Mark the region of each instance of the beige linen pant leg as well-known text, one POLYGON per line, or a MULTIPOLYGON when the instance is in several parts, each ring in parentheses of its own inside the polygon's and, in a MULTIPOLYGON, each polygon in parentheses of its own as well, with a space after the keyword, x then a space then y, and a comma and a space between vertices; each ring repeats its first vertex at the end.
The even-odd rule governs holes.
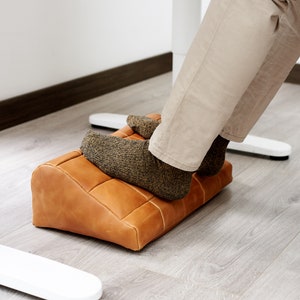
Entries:
POLYGON ((298 59, 300 54, 300 0, 287 1, 287 5, 285 12, 279 20, 277 36, 262 66, 235 108, 233 113, 223 129, 220 135, 229 140, 238 142, 242 142, 273 98, 279 89, 298 59))
POLYGON ((279 22, 286 6, 286 1, 274 0, 212 0, 204 19, 188 53, 170 96, 162 112, 162 122, 157 128, 151 138, 149 149, 151 153, 163 161, 182 170, 193 171, 198 168, 215 137, 221 132, 227 123, 227 133, 234 135, 230 129, 233 123, 228 123, 234 110, 266 60, 268 54, 273 45, 279 31, 279 22))

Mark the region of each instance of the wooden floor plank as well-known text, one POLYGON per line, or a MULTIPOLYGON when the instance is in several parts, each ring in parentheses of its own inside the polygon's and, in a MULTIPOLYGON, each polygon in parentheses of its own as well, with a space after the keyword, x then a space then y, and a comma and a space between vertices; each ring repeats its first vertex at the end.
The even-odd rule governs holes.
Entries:
POLYGON ((299 283, 300 285, 300 236, 299 234, 274 262, 262 275, 245 293, 242 298, 243 300, 258 299, 265 299, 282 300, 280 299, 296 300, 300 298, 299 283))

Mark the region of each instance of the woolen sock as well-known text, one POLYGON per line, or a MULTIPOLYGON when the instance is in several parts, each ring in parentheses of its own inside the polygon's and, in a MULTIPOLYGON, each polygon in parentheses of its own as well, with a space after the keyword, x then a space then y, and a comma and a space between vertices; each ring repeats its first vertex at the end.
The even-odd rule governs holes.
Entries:
MULTIPOLYGON (((229 141, 223 138, 219 135, 214 141, 206 155, 203 160, 198 170, 197 169, 197 174, 201 176, 211 176, 215 175, 219 172, 223 165, 225 160, 225 155, 226 151, 229 141)), ((127 119, 127 123, 132 129, 143 137, 149 139, 152 135, 155 129, 160 123, 160 122, 144 116, 140 116, 130 115, 127 119)))
POLYGON ((101 135, 90 130, 84 138, 81 145, 81 150, 86 158, 98 167, 109 176, 117 178, 134 185, 138 186, 147 190, 159 197, 166 200, 174 200, 182 198, 189 192, 191 183, 192 173, 178 169, 167 164, 158 159, 148 151, 149 141, 123 139, 115 136, 107 135, 101 135))
POLYGON ((229 140, 225 139, 219 135, 218 135, 212 144, 201 164, 197 171, 197 174, 201 176, 212 176, 217 174, 221 169, 224 163, 225 159, 225 155, 229 140))
POLYGON ((129 115, 127 118, 127 122, 128 126, 132 128, 133 132, 134 131, 146 139, 150 139, 153 133, 156 128, 160 123, 160 121, 149 118, 145 116, 143 116, 129 115))

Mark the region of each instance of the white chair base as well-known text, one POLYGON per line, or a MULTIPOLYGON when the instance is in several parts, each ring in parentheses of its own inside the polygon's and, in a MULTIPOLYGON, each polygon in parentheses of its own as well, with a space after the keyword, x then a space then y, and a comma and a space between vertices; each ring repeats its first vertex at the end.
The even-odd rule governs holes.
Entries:
POLYGON ((96 276, 55 261, 8 247, 0 245, 0 285, 8 287, 25 293, 45 299, 66 300, 93 300, 100 299, 102 295, 102 283, 96 276))

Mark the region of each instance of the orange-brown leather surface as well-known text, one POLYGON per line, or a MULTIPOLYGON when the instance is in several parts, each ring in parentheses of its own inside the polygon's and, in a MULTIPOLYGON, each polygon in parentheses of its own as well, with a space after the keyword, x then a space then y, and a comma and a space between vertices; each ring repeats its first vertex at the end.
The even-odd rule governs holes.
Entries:
MULTIPOLYGON (((232 165, 226 160, 223 167, 217 175, 210 177, 200 177, 194 173, 190 192, 185 198, 170 202, 163 201, 144 189, 134 186, 104 174, 101 170, 84 158, 81 152, 77 150, 63 155, 37 167, 33 173, 31 182, 32 194, 33 224, 38 227, 48 227, 85 235, 112 242, 133 250, 141 250, 146 244, 159 237, 171 229, 191 213, 208 201, 232 181, 232 165)), ((123 138, 142 139, 139 135, 133 132, 130 127, 126 126, 112 134, 123 138)), ((160 115, 152 114, 152 118, 159 119, 160 115)))

